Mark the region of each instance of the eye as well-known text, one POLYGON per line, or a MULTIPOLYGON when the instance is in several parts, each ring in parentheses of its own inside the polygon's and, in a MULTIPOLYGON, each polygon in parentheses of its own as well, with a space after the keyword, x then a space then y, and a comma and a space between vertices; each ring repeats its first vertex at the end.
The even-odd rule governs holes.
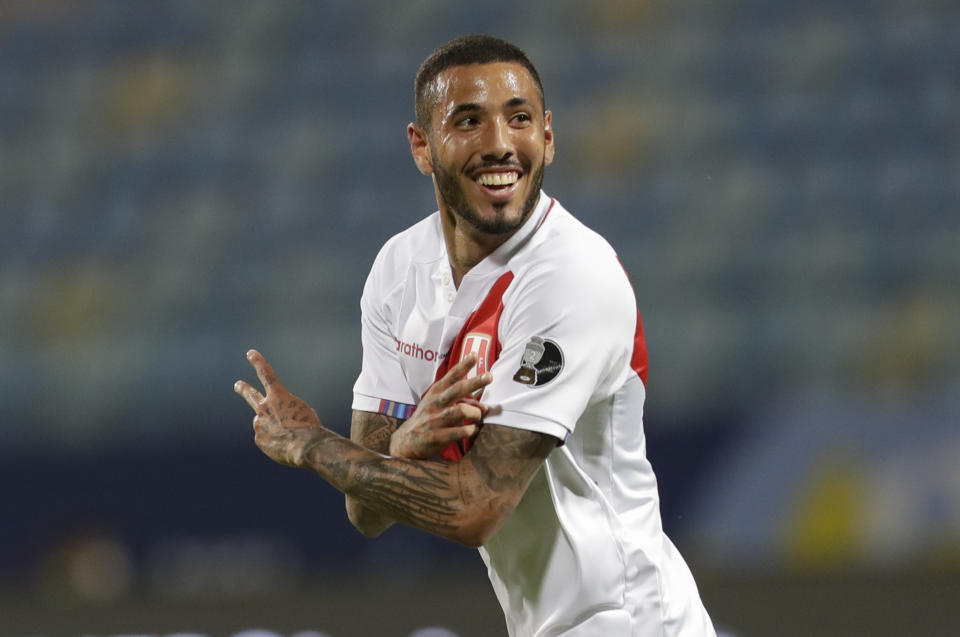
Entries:
POLYGON ((475 127, 479 122, 477 118, 473 116, 465 116, 455 122, 455 127, 463 129, 467 129, 475 127))
POLYGON ((530 123, 533 121, 531 115, 525 112, 521 112, 513 115, 511 122, 521 125, 525 125, 530 123))

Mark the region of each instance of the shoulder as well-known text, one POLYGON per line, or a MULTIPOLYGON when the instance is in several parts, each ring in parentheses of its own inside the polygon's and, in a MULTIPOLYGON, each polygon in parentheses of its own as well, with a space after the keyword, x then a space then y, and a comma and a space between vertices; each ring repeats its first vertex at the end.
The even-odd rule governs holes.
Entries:
POLYGON ((544 247, 551 245, 557 246, 557 250, 542 251, 564 261, 581 266, 589 264, 591 268, 611 268, 622 269, 615 250, 603 236, 589 227, 557 203, 555 209, 544 224, 542 237, 535 237, 544 243, 544 247))
POLYGON ((373 262, 367 282, 367 288, 374 284, 381 288, 390 287, 404 276, 412 264, 431 262, 444 257, 444 246, 438 213, 435 212, 415 224, 389 238, 380 249, 373 262))
POLYGON ((546 286, 555 291, 577 296, 580 302, 593 298, 602 299, 612 294, 617 295, 628 294, 632 300, 633 291, 623 267, 614 249, 605 238, 575 217, 556 201, 541 228, 534 233, 528 245, 522 250, 516 267, 518 282, 539 287, 546 286))
POLYGON ((383 244, 375 260, 375 265, 382 263, 389 265, 397 265, 403 262, 429 262, 443 256, 444 247, 438 212, 434 212, 410 227, 394 235, 383 244))

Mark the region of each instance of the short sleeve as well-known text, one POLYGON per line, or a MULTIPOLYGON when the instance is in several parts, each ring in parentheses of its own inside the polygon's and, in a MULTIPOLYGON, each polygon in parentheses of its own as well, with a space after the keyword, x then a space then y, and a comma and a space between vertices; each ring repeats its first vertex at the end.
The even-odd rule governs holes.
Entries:
POLYGON ((573 430, 590 403, 609 394, 624 380, 632 353, 637 314, 634 294, 624 272, 614 257, 612 266, 592 269, 566 268, 559 270, 546 268, 517 277, 518 286, 505 297, 505 307, 499 330, 502 351, 491 369, 494 380, 485 390, 483 401, 502 406, 502 414, 488 420, 497 424, 548 433, 563 441, 573 430))
POLYGON ((356 410, 384 413, 404 419, 418 401, 407 382, 398 357, 394 315, 402 296, 402 286, 395 280, 391 281, 391 273, 384 252, 377 257, 365 283, 361 300, 361 323, 362 365, 360 374, 354 385, 352 408, 356 410))

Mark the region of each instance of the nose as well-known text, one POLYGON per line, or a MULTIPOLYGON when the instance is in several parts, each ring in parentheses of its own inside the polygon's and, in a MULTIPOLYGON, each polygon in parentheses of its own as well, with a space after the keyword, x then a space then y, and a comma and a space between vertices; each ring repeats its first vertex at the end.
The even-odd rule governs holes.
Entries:
POLYGON ((510 158, 513 154, 513 144, 512 140, 511 129, 508 123, 500 118, 494 118, 488 124, 487 131, 485 136, 482 157, 485 161, 504 161, 510 158))

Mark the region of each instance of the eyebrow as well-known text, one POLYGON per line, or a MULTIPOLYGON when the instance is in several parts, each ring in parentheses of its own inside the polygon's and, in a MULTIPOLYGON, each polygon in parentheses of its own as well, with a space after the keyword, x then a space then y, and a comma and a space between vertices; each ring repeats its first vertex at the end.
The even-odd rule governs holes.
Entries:
POLYGON ((518 96, 516 96, 507 101, 505 105, 508 107, 516 107, 525 105, 530 104, 530 101, 525 98, 518 96))
MULTIPOLYGON (((445 119, 452 119, 465 112, 478 112, 486 109, 478 103, 472 102, 467 102, 459 104, 453 108, 445 119)), ((530 104, 529 100, 523 97, 516 96, 506 101, 504 106, 508 108, 513 108, 530 104)))
POLYGON ((475 112, 484 110, 480 104, 471 102, 457 104, 450 112, 445 119, 452 119, 464 112, 475 112))

